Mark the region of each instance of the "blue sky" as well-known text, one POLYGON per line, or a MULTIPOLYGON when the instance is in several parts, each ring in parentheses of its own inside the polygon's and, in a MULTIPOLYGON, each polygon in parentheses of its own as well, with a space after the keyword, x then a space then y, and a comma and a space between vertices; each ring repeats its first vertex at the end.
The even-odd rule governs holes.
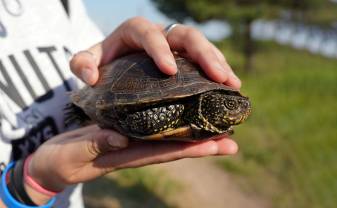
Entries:
MULTIPOLYGON (((109 34, 114 29, 122 22, 129 18, 136 16, 143 16, 152 21, 166 25, 173 22, 173 21, 167 18, 158 11, 156 9, 149 0, 102 0, 98 1, 90 0, 83 0, 88 12, 91 17, 101 29, 105 34, 109 34)), ((217 22, 213 21, 213 22, 203 25, 197 25, 191 22, 187 22, 186 24, 190 24, 195 26, 199 28, 208 38, 215 40, 220 39, 229 32, 228 26, 222 23, 217 22)))

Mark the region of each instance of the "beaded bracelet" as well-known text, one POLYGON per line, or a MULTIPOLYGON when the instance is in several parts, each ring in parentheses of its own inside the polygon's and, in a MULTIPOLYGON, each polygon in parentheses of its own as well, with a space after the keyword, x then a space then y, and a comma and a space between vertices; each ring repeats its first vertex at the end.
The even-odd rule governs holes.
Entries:
POLYGON ((6 181, 6 177, 9 171, 15 166, 15 162, 12 162, 8 164, 8 165, 2 173, 0 183, 0 197, 5 205, 8 207, 13 208, 51 208, 55 202, 56 201, 56 197, 54 197, 50 200, 49 200, 47 204, 39 206, 30 206, 22 204, 15 199, 10 193, 7 186, 6 181))

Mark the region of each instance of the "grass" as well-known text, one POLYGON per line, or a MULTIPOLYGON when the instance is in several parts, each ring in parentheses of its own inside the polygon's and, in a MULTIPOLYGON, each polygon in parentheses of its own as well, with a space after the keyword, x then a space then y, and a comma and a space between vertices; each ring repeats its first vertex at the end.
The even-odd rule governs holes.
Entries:
MULTIPOLYGON (((242 92, 250 97, 253 105, 253 113, 246 123, 235 128, 234 139, 240 144, 240 153, 236 156, 217 159, 217 164, 232 175, 235 180, 245 191, 259 194, 271 200, 274 208, 334 208, 337 203, 337 78, 337 61, 310 54, 304 51, 297 51, 268 42, 259 42, 259 51, 256 55, 254 64, 255 68, 254 72, 247 74, 240 70, 244 59, 226 41, 218 45, 223 51, 233 67, 239 74, 243 82, 242 92)), ((149 207, 159 208, 176 207, 171 198, 179 195, 182 185, 167 176, 165 172, 151 167, 119 171, 85 185, 84 191, 86 207, 110 207, 114 208, 149 207)))
POLYGON ((321 25, 324 25, 329 28, 330 26, 331 28, 331 23, 335 22, 337 18, 337 7, 336 3, 335 3, 327 1, 326 2, 321 8, 315 8, 310 11, 307 12, 307 17, 310 23, 321 25))
MULTIPOLYGON (((326 59, 319 56, 315 56, 303 51, 299 51, 267 42, 269 43, 260 43, 260 47, 254 61, 255 71, 249 74, 244 74, 241 70, 237 70, 243 81, 243 93, 249 96, 253 105, 253 113, 249 120, 241 126, 237 127, 234 137, 238 142, 241 148, 240 152, 237 157, 218 160, 218 164, 226 170, 231 172, 240 184, 248 191, 258 192, 273 199, 274 207, 314 208, 319 207, 336 207, 337 201, 337 60, 326 59)), ((243 58, 226 43, 218 43, 233 67, 238 69, 242 66, 243 58)))
POLYGON ((167 176, 164 171, 159 170, 148 167, 144 167, 142 168, 121 170, 86 184, 84 188, 84 196, 86 207, 91 208, 97 207, 108 208, 134 208, 132 207, 146 208, 150 207, 157 208, 173 208, 175 207, 174 203, 170 201, 171 198, 177 190, 182 188, 178 182, 168 177, 167 176))

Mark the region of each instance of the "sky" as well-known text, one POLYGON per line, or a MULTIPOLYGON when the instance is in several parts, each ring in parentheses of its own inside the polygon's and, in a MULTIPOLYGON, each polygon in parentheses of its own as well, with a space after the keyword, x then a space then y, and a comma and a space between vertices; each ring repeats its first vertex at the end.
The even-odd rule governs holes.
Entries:
MULTIPOLYGON (((96 23, 100 27, 104 34, 108 34, 116 28, 119 24, 128 19, 135 16, 143 16, 153 22, 160 23, 167 25, 174 22, 174 20, 170 20, 158 11, 153 5, 150 0, 102 0, 98 1, 90 0, 83 0, 87 9, 89 15, 96 23)), ((221 22, 213 21, 207 24, 199 25, 189 21, 184 24, 193 25, 202 31, 209 39, 214 40, 218 40, 229 34, 229 26, 221 22)))

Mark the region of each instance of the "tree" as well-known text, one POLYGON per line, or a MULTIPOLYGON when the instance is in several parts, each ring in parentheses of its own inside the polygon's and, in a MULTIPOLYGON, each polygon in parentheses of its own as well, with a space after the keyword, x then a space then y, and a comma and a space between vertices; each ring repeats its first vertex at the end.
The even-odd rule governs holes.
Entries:
POLYGON ((335 3, 330 0, 278 0, 281 4, 284 7, 290 12, 292 20, 302 22, 306 22, 311 24, 326 25, 331 25, 331 23, 335 22, 337 18, 337 5, 335 1, 335 3))
POLYGON ((184 22, 186 19, 190 18, 199 23, 210 20, 221 20, 229 22, 232 27, 232 37, 235 42, 235 45, 240 48, 244 55, 245 61, 244 69, 247 71, 252 71, 252 59, 255 49, 255 45, 251 35, 251 29, 253 21, 258 18, 265 17, 278 17, 280 11, 284 8, 302 9, 304 10, 317 5, 322 0, 152 0, 158 9, 167 16, 180 22, 184 22))

